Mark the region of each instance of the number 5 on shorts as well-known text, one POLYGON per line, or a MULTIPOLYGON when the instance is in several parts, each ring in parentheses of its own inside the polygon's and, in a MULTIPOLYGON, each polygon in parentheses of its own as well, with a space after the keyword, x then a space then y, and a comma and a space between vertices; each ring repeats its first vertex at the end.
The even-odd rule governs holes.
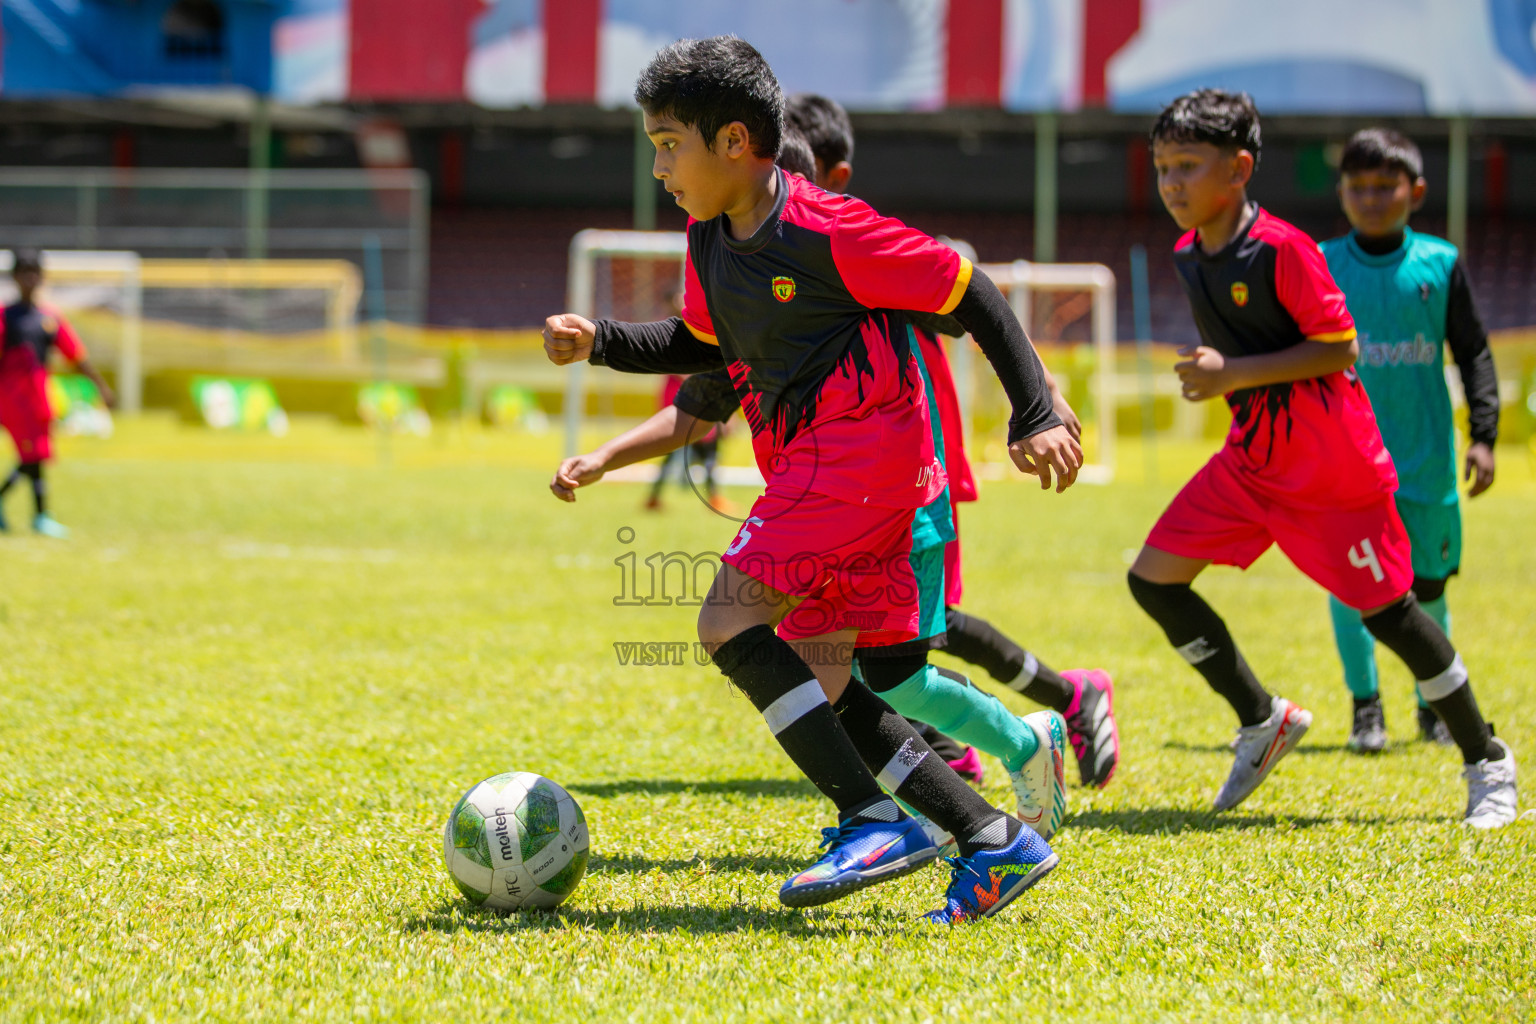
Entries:
POLYGON ((1356 568, 1369 569, 1375 582, 1381 583, 1385 577, 1370 539, 1363 539, 1356 545, 1349 548, 1348 557, 1351 565, 1356 568))
POLYGON ((764 520, 758 517, 752 516, 745 521, 736 538, 723 554, 727 556, 733 556, 743 549, 753 536, 749 526, 754 525, 761 527, 765 525, 764 520))

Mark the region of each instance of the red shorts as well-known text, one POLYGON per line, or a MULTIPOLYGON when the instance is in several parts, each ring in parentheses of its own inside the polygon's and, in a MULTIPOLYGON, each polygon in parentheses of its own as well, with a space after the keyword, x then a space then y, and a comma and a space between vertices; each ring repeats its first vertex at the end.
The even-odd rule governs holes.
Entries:
POLYGON ((52 410, 47 397, 45 381, 22 380, 10 386, 0 386, 0 423, 11 436, 15 444, 20 462, 35 462, 49 460, 53 454, 50 434, 52 410))
POLYGON ((910 564, 913 509, 895 509, 852 504, 825 496, 776 488, 770 483, 721 559, 747 576, 779 592, 804 598, 777 627, 785 640, 809 638, 847 629, 859 629, 857 646, 884 646, 914 639, 918 634, 919 608, 917 583, 910 564))
POLYGON ((1224 447, 1185 485, 1153 527, 1146 544, 1177 556, 1246 568, 1275 543, 1301 571, 1351 608, 1372 609, 1395 601, 1410 589, 1413 579, 1410 542, 1391 494, 1382 493, 1377 500, 1343 509, 1303 509, 1282 505, 1245 485, 1242 472, 1229 461, 1224 447))

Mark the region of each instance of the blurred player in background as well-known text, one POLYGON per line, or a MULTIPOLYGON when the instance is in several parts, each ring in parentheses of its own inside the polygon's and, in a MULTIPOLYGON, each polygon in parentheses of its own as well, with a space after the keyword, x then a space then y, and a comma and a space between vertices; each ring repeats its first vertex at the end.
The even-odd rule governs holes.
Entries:
MULTIPOLYGON (((10 434, 18 451, 18 465, 0 486, 0 500, 23 476, 30 482, 34 501, 33 531, 42 536, 58 539, 68 537, 68 530, 48 513, 44 465, 53 455, 51 432, 53 413, 47 390, 50 356, 56 350, 94 384, 107 407, 115 405, 114 394, 89 361, 82 343, 68 321, 56 310, 35 301, 44 276, 40 252, 28 249, 14 250, 12 274, 20 297, 0 313, 0 422, 10 434)), ((0 508, 0 531, 9 528, 0 508)))
MULTIPOLYGON (((716 478, 719 443, 725 429, 725 423, 711 426, 702 437, 692 441, 685 447, 669 452, 661 458, 656 477, 648 493, 644 508, 658 512, 662 507, 662 494, 668 477, 675 474, 684 488, 692 487, 691 468, 693 464, 702 465, 707 504, 718 511, 731 512, 730 503, 719 493, 716 478)), ((685 377, 674 374, 665 378, 660 396, 660 408, 665 409, 671 405, 685 377)))
POLYGON ((1153 528, 1127 577, 1132 594, 1180 653, 1230 705, 1240 719, 1233 766, 1214 803, 1216 811, 1234 808, 1255 789, 1309 728, 1313 716, 1290 700, 1266 692, 1241 656, 1225 624, 1190 585, 1212 562, 1246 568, 1275 543, 1303 572, 1359 614, 1370 633, 1403 660, 1462 752, 1469 795, 1463 821, 1480 829, 1507 825, 1516 818, 1516 759, 1481 715, 1462 660, 1443 630, 1414 598, 1412 548, 1393 500, 1398 478, 1353 365, 1357 357, 1356 327, 1320 250, 1304 233, 1250 202, 1245 191, 1261 152, 1259 117, 1248 95, 1204 89, 1175 99, 1157 118, 1151 137, 1160 196, 1184 234, 1174 256, 1202 340, 1177 367, 1186 400, 1199 401, 1225 396, 1234 417, 1225 444, 1178 494, 1153 528))
MULTIPOLYGON (((1463 462, 1473 498, 1493 485, 1499 417, 1498 380, 1492 354, 1470 290, 1466 269, 1452 243, 1410 230, 1407 220, 1423 203, 1427 187, 1420 151, 1409 138, 1389 129, 1371 128, 1355 133, 1342 153, 1339 195, 1353 232, 1321 244, 1331 273, 1341 287, 1360 336, 1360 356, 1354 368, 1369 395, 1382 436, 1399 476, 1395 503, 1412 545, 1413 591, 1420 605, 1450 635, 1450 616, 1444 594, 1449 577, 1459 572, 1462 536, 1457 477, 1455 427, 1444 371, 1444 349, 1447 342, 1460 372, 1468 405, 1471 442, 1463 462)), ((1348 747, 1367 754, 1383 750, 1388 739, 1379 691, 1374 639, 1355 610, 1332 597, 1330 603, 1334 633, 1355 711, 1348 747)), ((1449 745, 1452 737, 1419 691, 1417 715, 1420 737, 1449 745)))

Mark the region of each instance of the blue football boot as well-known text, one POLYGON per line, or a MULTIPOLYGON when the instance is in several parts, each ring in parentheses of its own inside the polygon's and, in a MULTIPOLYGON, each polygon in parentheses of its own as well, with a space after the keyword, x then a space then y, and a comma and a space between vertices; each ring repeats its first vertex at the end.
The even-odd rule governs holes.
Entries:
POLYGON ((925 915, 926 921, 951 925, 971 922, 995 913, 1054 869, 1059 859, 1046 842, 1030 828, 1022 827, 1014 841, 1006 847, 980 851, 970 857, 950 857, 951 873, 944 906, 925 915))
POLYGON ((814 864, 787 880, 779 890, 780 902, 789 907, 807 907, 830 902, 877 883, 912 873, 938 857, 938 848, 918 821, 909 817, 896 822, 867 821, 822 829, 823 840, 819 845, 827 851, 814 864))

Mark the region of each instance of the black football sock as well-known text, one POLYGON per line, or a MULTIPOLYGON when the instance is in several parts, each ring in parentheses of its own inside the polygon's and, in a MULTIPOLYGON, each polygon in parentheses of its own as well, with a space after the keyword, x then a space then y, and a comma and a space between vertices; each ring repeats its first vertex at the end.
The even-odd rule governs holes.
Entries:
POLYGON ((1133 597, 1164 631, 1170 643, 1233 708, 1243 726, 1253 726, 1265 721, 1272 715, 1272 698, 1259 683, 1241 655, 1220 616, 1187 584, 1157 584, 1130 573, 1128 580, 1133 597))
POLYGON ((1419 691, 1444 723, 1461 752, 1465 763, 1472 764, 1485 759, 1500 760, 1504 753, 1492 740, 1492 728, 1482 716, 1469 682, 1467 670, 1451 642, 1439 625, 1420 606, 1411 590, 1402 599, 1363 621, 1373 636, 1406 664, 1418 682, 1419 691))
POLYGON ((24 463, 20 468, 21 473, 30 479, 33 492, 36 515, 45 515, 47 510, 46 493, 46 487, 43 477, 43 467, 40 462, 24 463))
POLYGON ((959 844, 961 856, 969 856, 978 849, 1007 845, 1018 833, 1018 822, 993 807, 954 772, 893 708, 861 682, 851 680, 834 709, 864 762, 878 777, 881 785, 955 836, 959 844), (999 818, 1013 823, 996 827, 999 818))
POLYGON ((809 780, 836 805, 842 821, 857 816, 893 822, 902 816, 895 804, 885 795, 832 708, 807 663, 766 624, 748 628, 719 647, 712 656, 716 666, 754 703, 785 752, 809 780))
POLYGON ((17 483, 23 474, 23 464, 19 463, 0 485, 0 498, 3 498, 6 493, 17 483))
POLYGON ((935 753, 947 762, 959 760, 965 753, 965 747, 953 738, 941 732, 930 724, 913 719, 906 719, 922 739, 932 748, 935 753))
POLYGON ((986 620, 965 613, 954 607, 946 607, 946 629, 948 641, 943 651, 984 669, 989 675, 1035 702, 1064 714, 1074 695, 1074 687, 986 620))

